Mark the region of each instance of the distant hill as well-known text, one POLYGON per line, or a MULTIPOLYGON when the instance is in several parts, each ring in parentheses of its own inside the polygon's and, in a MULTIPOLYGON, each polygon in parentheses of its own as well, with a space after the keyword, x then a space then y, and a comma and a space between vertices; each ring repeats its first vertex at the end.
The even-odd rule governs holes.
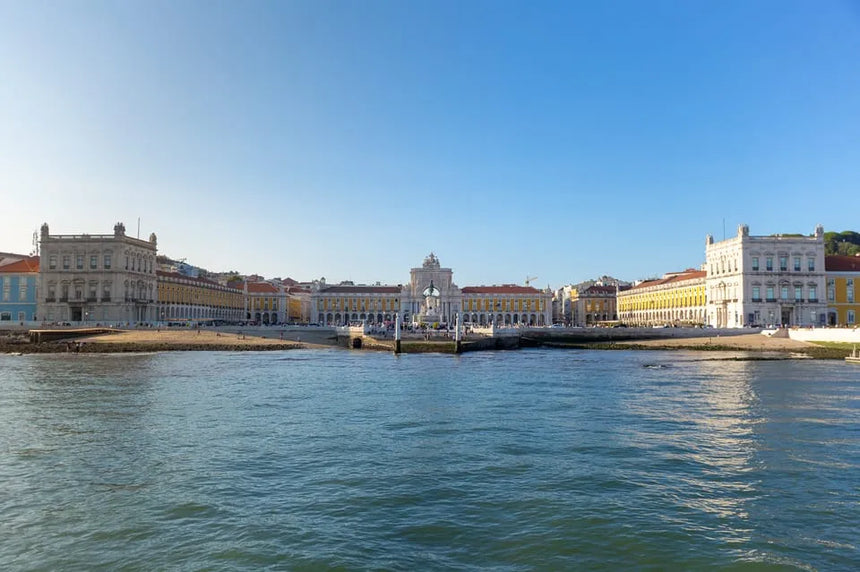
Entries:
POLYGON ((852 231, 845 231, 841 232, 824 232, 825 248, 825 255, 842 255, 851 256, 860 253, 860 233, 852 231))
POLYGON ((609 276, 604 275, 596 279, 587 280, 574 285, 572 286, 578 290, 582 290, 596 284, 611 285, 618 284, 624 286, 631 283, 609 276))

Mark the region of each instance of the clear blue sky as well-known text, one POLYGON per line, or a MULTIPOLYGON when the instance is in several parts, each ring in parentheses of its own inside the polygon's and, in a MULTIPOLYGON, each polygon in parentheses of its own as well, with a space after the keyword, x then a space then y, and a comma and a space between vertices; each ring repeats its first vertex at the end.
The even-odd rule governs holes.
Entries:
POLYGON ((160 252, 212 269, 295 278, 401 283, 432 249, 461 285, 521 282, 529 274, 554 287, 606 274, 632 280, 703 263, 705 234, 733 234, 737 223, 749 223, 752 234, 811 232, 818 222, 828 230, 860 230, 860 6, 850 1, 626 2, 313 1, 247 2, 43 2, 0 1, 0 251, 29 251, 32 232, 47 220, 53 233, 108 232, 121 219, 133 235, 140 216, 142 237, 157 232, 160 252))

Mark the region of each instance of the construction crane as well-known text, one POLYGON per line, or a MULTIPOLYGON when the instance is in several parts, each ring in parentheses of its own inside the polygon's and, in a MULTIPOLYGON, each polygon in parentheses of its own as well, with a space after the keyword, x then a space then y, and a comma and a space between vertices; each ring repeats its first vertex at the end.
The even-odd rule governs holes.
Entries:
POLYGON ((527 276, 525 280, 525 284, 526 286, 530 286, 530 283, 538 278, 537 276, 527 276))

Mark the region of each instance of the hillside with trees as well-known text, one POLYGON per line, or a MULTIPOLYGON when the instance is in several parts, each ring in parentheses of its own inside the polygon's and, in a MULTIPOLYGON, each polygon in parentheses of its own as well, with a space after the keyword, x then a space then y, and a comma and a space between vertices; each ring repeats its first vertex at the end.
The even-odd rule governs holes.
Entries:
POLYGON ((825 248, 825 255, 844 255, 851 256, 860 253, 860 233, 852 231, 845 231, 841 232, 824 232, 825 248))

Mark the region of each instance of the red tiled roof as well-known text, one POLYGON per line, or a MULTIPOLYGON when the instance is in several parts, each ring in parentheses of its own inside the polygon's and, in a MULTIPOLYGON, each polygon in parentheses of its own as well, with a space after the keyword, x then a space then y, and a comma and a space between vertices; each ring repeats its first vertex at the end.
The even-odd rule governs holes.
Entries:
POLYGON ((536 288, 528 286, 508 285, 503 285, 499 286, 471 286, 463 287, 461 291, 464 294, 525 294, 538 295, 542 292, 536 288))
POLYGON ((0 267, 0 272, 7 273, 28 273, 39 272, 39 256, 34 257, 29 257, 0 267))
POLYGON ((366 293, 370 294, 401 293, 401 286, 331 286, 320 290, 320 294, 339 293, 366 293))
POLYGON ((840 271, 848 271, 850 272, 855 271, 860 272, 860 256, 830 255, 825 257, 825 271, 829 272, 840 271))
POLYGON ((278 289, 273 285, 269 283, 265 282, 247 282, 247 291, 250 293, 278 293, 278 289))
MULTIPOLYGON (((157 277, 161 277, 185 280, 198 283, 198 284, 211 286, 224 287, 217 282, 201 277, 193 277, 181 274, 181 273, 156 270, 157 277)), ((236 287, 227 286, 228 288, 237 289, 236 287)))
POLYGON ((646 281, 632 287, 633 290, 645 288, 652 286, 666 284, 700 278, 706 277, 706 271, 700 270, 689 271, 673 274, 669 276, 654 280, 646 281))

